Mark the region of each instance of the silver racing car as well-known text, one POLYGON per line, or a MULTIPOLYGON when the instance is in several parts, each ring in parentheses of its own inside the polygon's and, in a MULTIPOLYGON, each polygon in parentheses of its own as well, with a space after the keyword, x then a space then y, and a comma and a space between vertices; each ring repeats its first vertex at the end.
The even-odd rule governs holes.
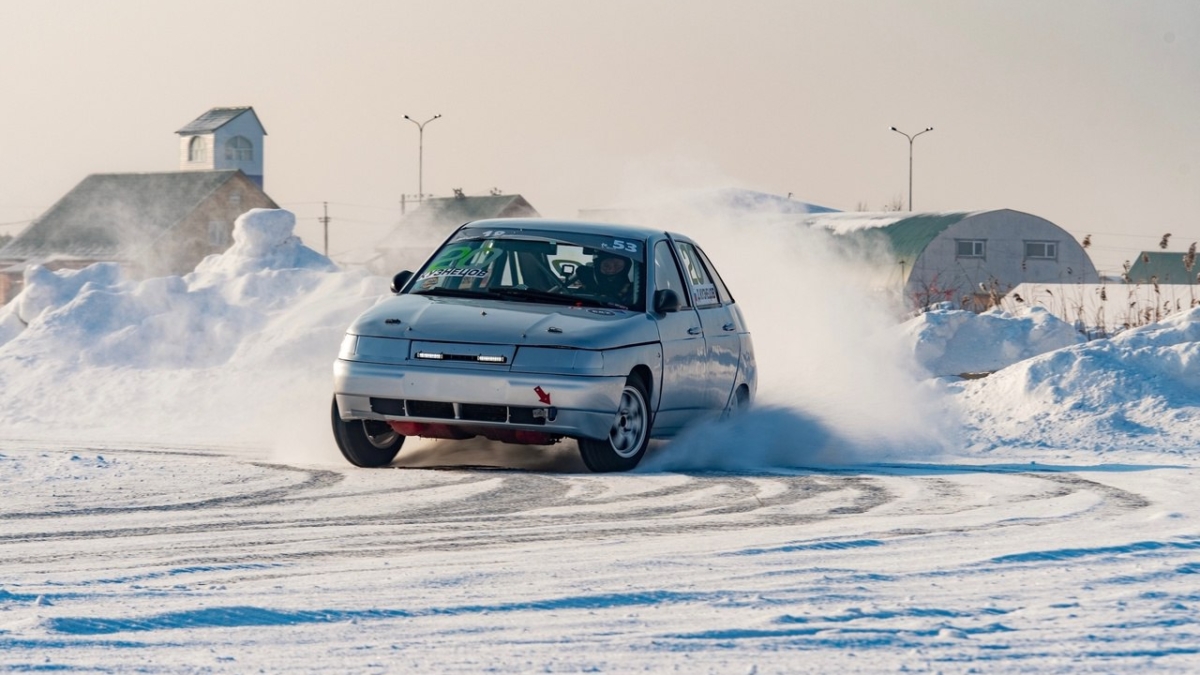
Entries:
POLYGON ((397 273, 390 296, 359 316, 348 329, 334 367, 333 432, 342 454, 356 466, 377 467, 391 463, 408 436, 459 439, 481 436, 503 442, 538 445, 576 439, 583 461, 591 471, 629 471, 641 460, 651 438, 669 438, 700 418, 729 413, 750 403, 756 392, 756 367, 750 334, 737 304, 705 253, 688 237, 655 229, 535 219, 495 219, 468 223, 453 233, 416 274, 397 273))

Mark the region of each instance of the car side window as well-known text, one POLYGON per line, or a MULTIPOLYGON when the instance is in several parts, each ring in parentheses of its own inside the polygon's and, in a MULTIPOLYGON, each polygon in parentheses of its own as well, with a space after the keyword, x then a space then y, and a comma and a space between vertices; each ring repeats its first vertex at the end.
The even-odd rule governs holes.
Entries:
POLYGON ((670 251, 669 244, 665 241, 660 241, 655 246, 654 254, 655 274, 655 290, 673 290, 678 296, 682 308, 688 306, 689 299, 681 276, 674 258, 670 251))
POLYGON ((701 307, 719 305, 720 301, 717 290, 703 264, 694 246, 685 242, 676 242, 676 249, 680 255, 680 259, 696 306, 701 307))
POLYGON ((716 287, 721 304, 732 304, 733 300, 731 295, 716 269, 702 249, 696 246, 695 249, 708 271, 716 287))

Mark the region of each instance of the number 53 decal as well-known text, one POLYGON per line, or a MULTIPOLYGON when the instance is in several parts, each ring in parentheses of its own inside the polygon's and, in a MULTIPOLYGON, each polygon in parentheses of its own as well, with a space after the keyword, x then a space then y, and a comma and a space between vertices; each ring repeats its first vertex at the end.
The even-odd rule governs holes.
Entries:
POLYGON ((638 243, 620 240, 614 240, 612 246, 612 250, 622 250, 631 253, 638 253, 638 243))

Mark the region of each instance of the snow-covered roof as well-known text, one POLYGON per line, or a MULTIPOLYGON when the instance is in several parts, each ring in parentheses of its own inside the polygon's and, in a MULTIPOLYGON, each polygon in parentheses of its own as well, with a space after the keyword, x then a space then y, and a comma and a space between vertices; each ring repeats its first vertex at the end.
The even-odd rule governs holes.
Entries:
POLYGON ((647 198, 599 208, 581 209, 578 214, 581 219, 617 222, 633 222, 656 218, 658 214, 675 212, 683 210, 741 215, 800 215, 818 213, 836 213, 835 209, 778 195, 740 188, 708 188, 668 192, 655 195, 647 198))
POLYGON ((928 224, 934 221, 947 224, 959 221, 978 212, 840 212, 815 214, 803 221, 807 224, 827 229, 835 234, 843 235, 862 230, 884 228, 904 222, 923 222, 928 224))
POLYGON ((537 216, 536 210, 519 193, 510 195, 461 196, 427 199, 416 209, 405 217, 406 222, 453 222, 456 226, 470 221, 498 217, 537 216))
MULTIPOLYGON (((174 226, 191 213, 217 189, 241 173, 237 170, 147 173, 95 174, 88 176, 0 250, 0 258, 23 260, 63 255, 87 259, 118 259, 124 254, 126 247, 143 243, 174 226)), ((259 189, 251 181, 247 180, 247 189, 259 189)))
POLYGON ((417 208, 406 215, 397 226, 381 242, 381 248, 407 247, 415 239, 423 241, 444 238, 459 226, 468 222, 490 218, 527 217, 539 217, 537 210, 519 194, 510 195, 460 196, 442 198, 426 198, 417 208))
POLYGON ((933 239, 950 227, 981 212, 844 212, 827 214, 816 214, 805 219, 805 224, 826 229, 837 235, 858 235, 878 233, 886 237, 894 254, 900 258, 914 258, 920 255, 933 239))

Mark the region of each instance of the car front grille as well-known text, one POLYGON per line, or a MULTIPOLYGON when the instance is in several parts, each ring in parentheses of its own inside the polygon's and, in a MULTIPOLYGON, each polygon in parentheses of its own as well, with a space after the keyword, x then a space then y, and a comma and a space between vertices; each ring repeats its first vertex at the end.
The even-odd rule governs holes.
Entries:
POLYGON ((371 398, 370 401, 372 411, 380 414, 396 416, 405 416, 405 408, 404 401, 400 400, 379 398, 371 398))
POLYGON ((534 408, 513 406, 509 408, 509 422, 515 424, 529 424, 540 425, 545 423, 545 417, 533 417, 534 408))
POLYGON ((456 419, 453 403, 410 400, 406 402, 406 409, 409 416, 434 418, 443 419, 456 419))
POLYGON ((496 423, 502 424, 506 423, 525 425, 545 425, 548 415, 553 419, 553 409, 516 406, 439 402, 432 401, 406 400, 370 397, 371 410, 378 414, 396 417, 411 417, 496 423), (535 410, 541 414, 535 416, 535 410))
POLYGON ((468 404, 460 404, 460 418, 466 420, 496 422, 508 422, 506 406, 490 405, 468 404))

